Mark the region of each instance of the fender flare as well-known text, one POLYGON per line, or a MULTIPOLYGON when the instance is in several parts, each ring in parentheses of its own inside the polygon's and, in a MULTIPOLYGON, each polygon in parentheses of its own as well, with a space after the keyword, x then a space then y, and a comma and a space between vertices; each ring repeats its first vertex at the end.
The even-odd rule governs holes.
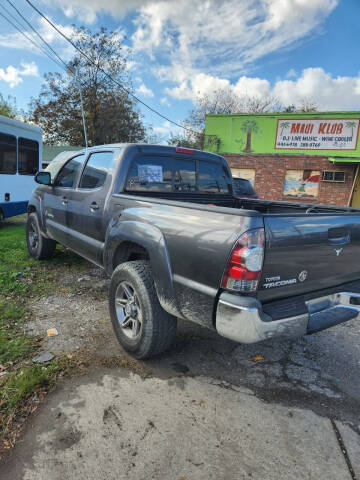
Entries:
POLYGON ((112 220, 109 225, 106 235, 103 258, 103 263, 106 273, 110 276, 114 270, 113 263, 114 256, 117 249, 124 242, 129 242, 137 244, 146 250, 149 256, 152 273, 155 286, 160 303, 167 312, 173 315, 183 317, 177 305, 173 283, 173 278, 169 256, 165 238, 159 229, 149 224, 135 221, 120 221, 112 220))

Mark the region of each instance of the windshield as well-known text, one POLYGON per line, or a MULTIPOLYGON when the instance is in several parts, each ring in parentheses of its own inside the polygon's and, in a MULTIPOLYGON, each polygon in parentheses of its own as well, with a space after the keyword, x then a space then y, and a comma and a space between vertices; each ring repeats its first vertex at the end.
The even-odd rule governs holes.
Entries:
POLYGON ((234 194, 237 195, 256 195, 256 193, 251 184, 249 180, 244 179, 240 178, 233 178, 233 182, 234 194))

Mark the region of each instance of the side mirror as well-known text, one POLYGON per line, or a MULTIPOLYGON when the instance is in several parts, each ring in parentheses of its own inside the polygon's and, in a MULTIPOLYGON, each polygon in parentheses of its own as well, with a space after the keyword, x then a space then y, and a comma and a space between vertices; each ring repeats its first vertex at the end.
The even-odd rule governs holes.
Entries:
POLYGON ((51 185, 51 176, 49 172, 43 171, 39 171, 35 176, 35 182, 36 182, 42 185, 51 185))

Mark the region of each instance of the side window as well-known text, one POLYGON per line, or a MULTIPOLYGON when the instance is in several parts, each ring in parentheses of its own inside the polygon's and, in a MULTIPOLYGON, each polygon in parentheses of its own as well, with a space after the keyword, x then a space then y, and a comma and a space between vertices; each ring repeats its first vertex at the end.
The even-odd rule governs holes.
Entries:
POLYGON ((198 187, 200 192, 212 193, 227 194, 232 194, 231 180, 226 169, 222 164, 200 160, 198 160, 198 187))
POLYGON ((196 179, 195 160, 175 158, 174 161, 174 191, 186 191, 191 192, 196 191, 196 179))
POLYGON ((78 171, 83 165, 85 159, 85 155, 80 155, 75 157, 69 161, 62 167, 57 176, 55 182, 55 186, 67 187, 70 188, 74 187, 78 171))
POLYGON ((11 135, 0 133, 0 174, 16 174, 16 137, 11 135))
POLYGON ((18 170, 19 174, 24 175, 35 175, 39 169, 39 143, 36 141, 20 137, 18 140, 18 170))
POLYGON ((172 159, 169 157, 141 157, 134 160, 133 161, 129 171, 126 184, 126 191, 142 191, 165 192, 172 192, 172 159))
POLYGON ((92 154, 91 154, 84 170, 80 183, 79 188, 88 189, 98 188, 104 185, 106 178, 108 173, 112 173, 114 169, 114 152, 97 152, 92 154))

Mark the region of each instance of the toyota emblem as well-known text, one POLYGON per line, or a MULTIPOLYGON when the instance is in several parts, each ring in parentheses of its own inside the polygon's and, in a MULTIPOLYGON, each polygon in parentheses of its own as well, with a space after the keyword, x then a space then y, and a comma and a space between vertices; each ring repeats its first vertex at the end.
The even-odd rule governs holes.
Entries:
POLYGON ((298 278, 300 282, 304 282, 306 280, 308 272, 305 270, 301 272, 300 273, 298 276, 298 278))

